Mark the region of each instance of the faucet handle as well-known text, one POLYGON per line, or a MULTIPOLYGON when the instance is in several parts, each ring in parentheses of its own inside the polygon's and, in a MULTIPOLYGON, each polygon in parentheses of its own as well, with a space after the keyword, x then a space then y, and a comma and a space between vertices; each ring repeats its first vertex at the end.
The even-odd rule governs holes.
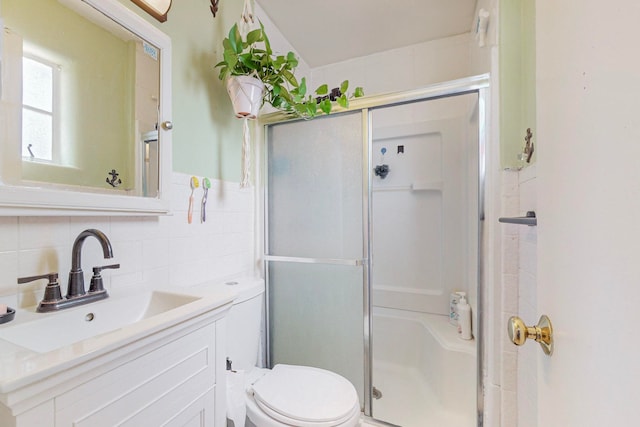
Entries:
POLYGON ((116 264, 102 266, 99 266, 93 267, 93 271, 94 275, 98 274, 99 275, 102 270, 105 269, 116 269, 120 268, 120 264, 116 264))
POLYGON ((51 273, 41 275, 24 277, 17 279, 18 284, 22 284, 30 282, 41 279, 48 279, 48 283, 46 286, 43 299, 40 304, 41 307, 43 303, 44 304, 48 304, 57 302, 63 300, 61 293, 60 286, 58 282, 58 273, 53 272, 51 273))
POLYGON ((57 282, 58 277, 58 273, 52 272, 53 273, 49 273, 41 275, 18 278, 17 281, 18 284, 22 284, 30 282, 41 279, 48 279, 50 283, 57 282))
POLYGON ((120 268, 120 264, 113 264, 111 265, 99 266, 93 267, 93 275, 90 284, 89 293, 106 292, 104 289, 102 276, 101 275, 101 271, 104 269, 116 269, 120 268))

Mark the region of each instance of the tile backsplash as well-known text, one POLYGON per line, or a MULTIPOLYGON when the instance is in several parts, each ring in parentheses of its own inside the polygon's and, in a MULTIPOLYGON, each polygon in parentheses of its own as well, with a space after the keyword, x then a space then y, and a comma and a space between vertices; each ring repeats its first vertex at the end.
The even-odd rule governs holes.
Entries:
POLYGON ((213 180, 208 199, 206 222, 200 223, 200 213, 203 190, 199 187, 194 194, 193 224, 187 223, 190 174, 173 173, 171 187, 171 215, 154 217, 0 217, 0 298, 22 307, 36 304, 41 299, 46 280, 18 286, 16 278, 55 272, 59 273, 59 279, 64 293, 71 264, 71 248, 76 237, 83 229, 94 228, 103 231, 112 243, 114 258, 104 260, 99 242, 91 236, 85 240, 82 252, 82 266, 87 287, 94 266, 120 263, 120 269, 103 271, 105 287, 109 290, 132 286, 153 287, 167 285, 188 286, 203 282, 254 273, 254 201, 252 188, 240 189, 239 184, 213 180))

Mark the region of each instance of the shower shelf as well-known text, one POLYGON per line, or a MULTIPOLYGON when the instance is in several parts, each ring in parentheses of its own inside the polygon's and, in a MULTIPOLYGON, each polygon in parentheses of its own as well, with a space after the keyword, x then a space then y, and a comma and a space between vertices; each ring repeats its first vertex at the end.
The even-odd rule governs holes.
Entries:
POLYGON ((377 186, 373 188, 373 192, 396 191, 434 191, 443 192, 443 181, 437 181, 435 182, 418 182, 411 184, 407 185, 395 186, 377 186))
POLYGON ((503 217, 499 218, 499 222, 504 223, 516 224, 532 226, 537 226, 537 219, 535 211, 527 211, 526 216, 522 217, 503 217))

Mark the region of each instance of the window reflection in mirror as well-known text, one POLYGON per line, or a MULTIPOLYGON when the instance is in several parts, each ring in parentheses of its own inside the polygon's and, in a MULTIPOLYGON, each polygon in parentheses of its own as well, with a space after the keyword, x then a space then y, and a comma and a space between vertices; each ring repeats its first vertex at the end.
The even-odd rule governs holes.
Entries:
POLYGON ((21 123, 11 128, 4 143, 17 144, 21 159, 21 184, 40 185, 45 182, 53 185, 76 186, 130 195, 155 197, 158 193, 157 131, 159 92, 160 50, 94 10, 90 21, 62 3, 79 6, 87 10, 92 8, 77 0, 1 0, 0 13, 4 22, 3 65, 12 77, 22 76, 22 81, 10 82, 23 90, 4 91, 3 98, 11 107, 11 123, 21 123))

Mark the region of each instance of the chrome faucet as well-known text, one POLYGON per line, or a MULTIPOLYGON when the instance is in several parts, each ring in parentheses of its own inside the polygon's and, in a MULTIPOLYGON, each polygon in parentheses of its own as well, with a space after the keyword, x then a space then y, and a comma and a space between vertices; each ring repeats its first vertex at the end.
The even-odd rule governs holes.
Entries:
MULTIPOLYGON (((104 258, 108 259, 113 257, 112 247, 110 241, 104 233, 96 229, 87 229, 80 233, 75 240, 72 249, 72 263, 71 270, 69 274, 66 298, 71 299, 82 297, 86 294, 84 283, 84 274, 81 267, 81 253, 84 241, 87 237, 92 236, 96 238, 100 243, 102 247, 104 258)), ((107 298, 106 290, 102 289, 103 297, 98 299, 107 298)))

